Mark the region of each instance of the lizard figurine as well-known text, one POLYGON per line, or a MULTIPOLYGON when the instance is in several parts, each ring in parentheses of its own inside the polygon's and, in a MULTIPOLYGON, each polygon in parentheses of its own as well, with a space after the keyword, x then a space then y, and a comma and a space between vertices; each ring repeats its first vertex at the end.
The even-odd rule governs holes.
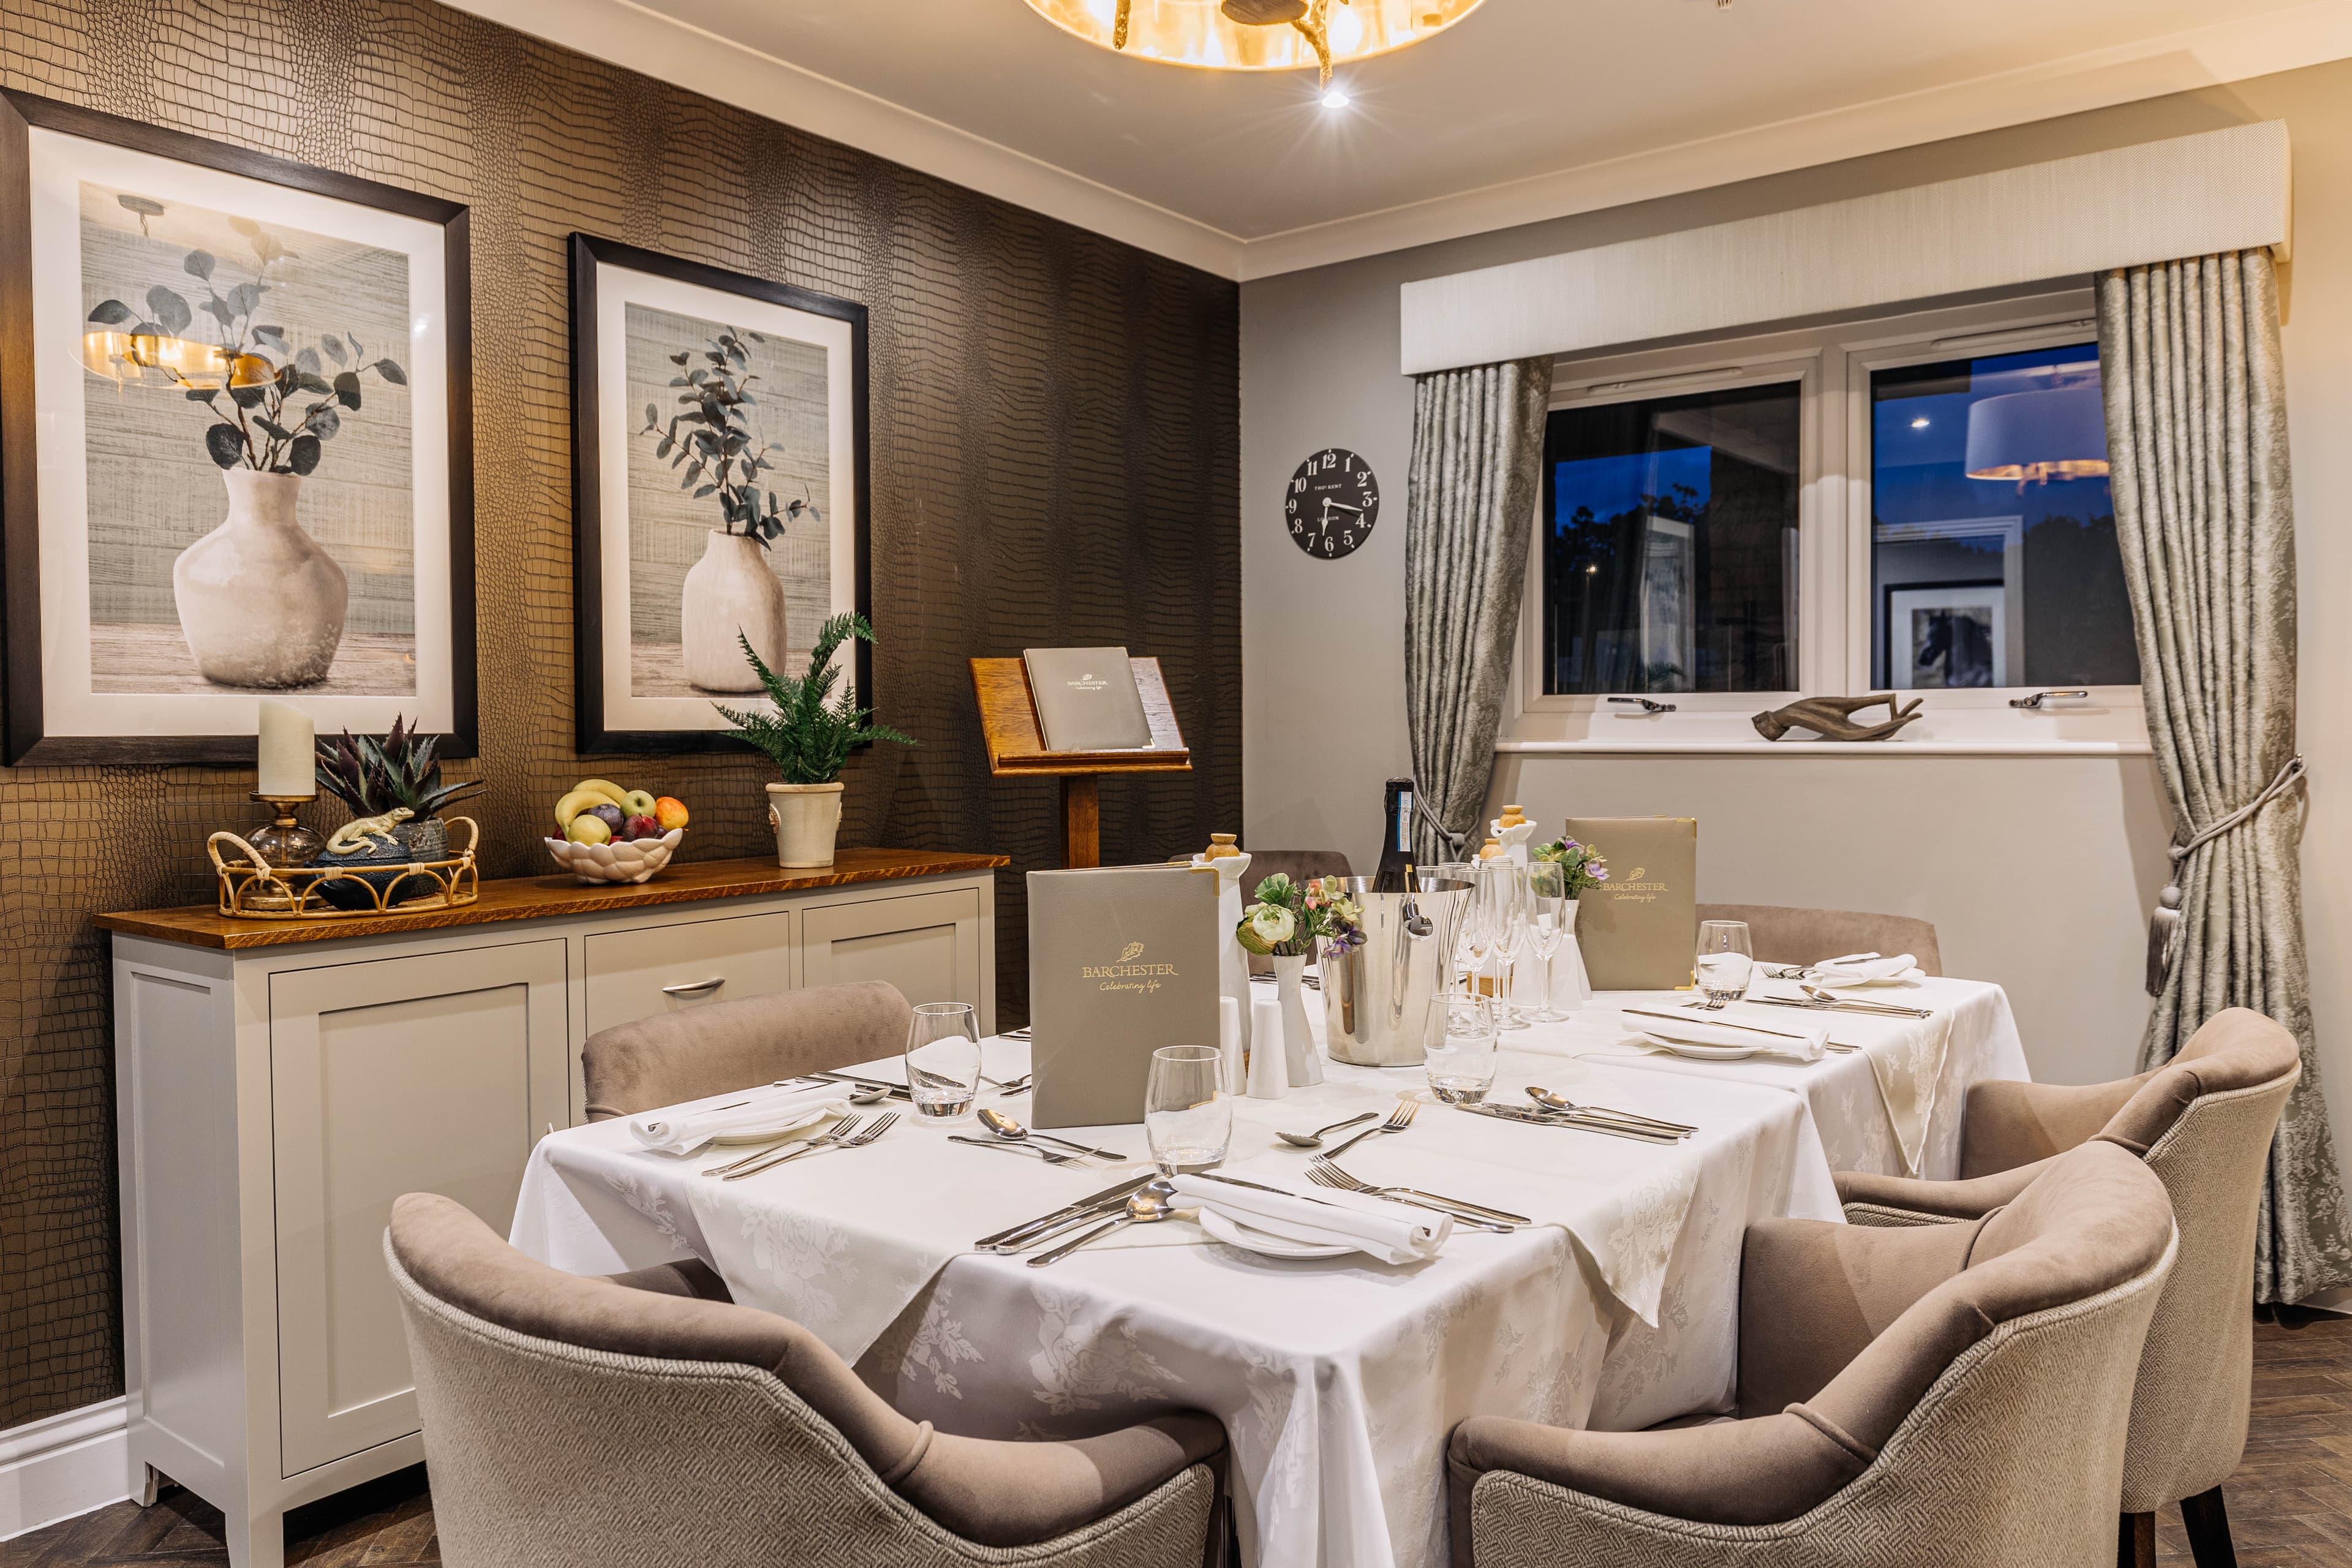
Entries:
POLYGON ((370 838, 380 838, 387 845, 397 844, 388 829, 414 816, 413 809, 404 806, 397 806, 379 816, 352 820, 336 829, 326 843, 326 854, 345 855, 366 851, 370 838))

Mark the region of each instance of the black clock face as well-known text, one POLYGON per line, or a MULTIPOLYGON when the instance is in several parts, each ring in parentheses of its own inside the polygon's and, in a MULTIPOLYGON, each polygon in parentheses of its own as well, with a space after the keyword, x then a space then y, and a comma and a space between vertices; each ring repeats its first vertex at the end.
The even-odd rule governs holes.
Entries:
POLYGON ((1285 493, 1285 520, 1292 540, 1308 555, 1320 559, 1336 559, 1351 553, 1369 539, 1377 520, 1380 500, 1376 479, 1368 463, 1349 450, 1328 448, 1308 457, 1294 473, 1285 493))

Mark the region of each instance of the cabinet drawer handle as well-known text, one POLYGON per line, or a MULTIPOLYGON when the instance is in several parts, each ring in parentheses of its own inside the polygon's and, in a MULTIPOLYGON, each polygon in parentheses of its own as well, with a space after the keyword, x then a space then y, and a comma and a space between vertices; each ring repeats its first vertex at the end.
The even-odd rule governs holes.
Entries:
POLYGON ((714 991, 724 984, 724 977, 714 977, 707 980, 667 985, 660 987, 664 994, 675 996, 697 995, 714 991))

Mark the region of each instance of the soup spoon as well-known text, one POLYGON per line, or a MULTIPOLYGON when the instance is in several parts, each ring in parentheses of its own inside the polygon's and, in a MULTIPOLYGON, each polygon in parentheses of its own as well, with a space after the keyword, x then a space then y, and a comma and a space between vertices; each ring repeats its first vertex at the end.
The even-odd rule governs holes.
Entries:
POLYGON ((978 1120, 992 1135, 1007 1142, 1034 1141, 1110 1160, 1123 1162, 1131 1158, 1120 1152, 1096 1148, 1031 1131, 1017 1120, 994 1108, 984 1108, 978 1112, 978 1120))

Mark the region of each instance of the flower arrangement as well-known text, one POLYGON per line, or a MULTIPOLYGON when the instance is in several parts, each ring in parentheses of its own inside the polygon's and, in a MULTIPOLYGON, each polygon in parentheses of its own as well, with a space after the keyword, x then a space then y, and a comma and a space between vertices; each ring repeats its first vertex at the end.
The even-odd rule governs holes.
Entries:
POLYGON ((1538 861, 1560 864, 1564 868, 1567 896, 1573 900, 1583 891, 1605 883, 1610 877, 1605 857, 1598 849, 1564 837, 1551 843, 1536 847, 1532 854, 1538 861))
POLYGON ((1265 956, 1313 956, 1319 938, 1335 952, 1349 952, 1364 942, 1361 907, 1340 891, 1337 884, 1318 878, 1302 887, 1279 872, 1261 881, 1236 930, 1236 939, 1247 952, 1265 956))

